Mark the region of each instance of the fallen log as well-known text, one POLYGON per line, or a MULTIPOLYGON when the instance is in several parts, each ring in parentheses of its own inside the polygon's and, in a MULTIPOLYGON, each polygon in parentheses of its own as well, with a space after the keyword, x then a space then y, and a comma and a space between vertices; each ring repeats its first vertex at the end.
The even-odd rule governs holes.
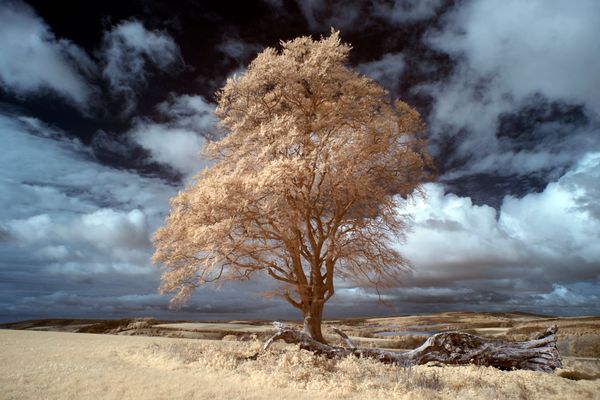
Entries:
POLYGON ((302 332, 292 329, 281 323, 274 322, 275 334, 266 341, 263 347, 263 351, 268 349, 275 340, 282 340, 287 343, 298 344, 300 348, 330 358, 340 358, 352 355, 358 357, 374 358, 382 362, 406 367, 434 362, 445 364, 460 365, 470 364, 495 367, 504 370, 523 369, 528 370, 550 372, 562 366, 559 352, 556 346, 556 338, 557 326, 553 325, 543 333, 528 341, 514 342, 493 338, 486 338, 461 332, 447 332, 435 334, 427 339, 425 343, 416 349, 401 353, 376 349, 356 348, 348 336, 335 327, 333 331, 340 335, 348 347, 333 346, 316 341, 302 332))

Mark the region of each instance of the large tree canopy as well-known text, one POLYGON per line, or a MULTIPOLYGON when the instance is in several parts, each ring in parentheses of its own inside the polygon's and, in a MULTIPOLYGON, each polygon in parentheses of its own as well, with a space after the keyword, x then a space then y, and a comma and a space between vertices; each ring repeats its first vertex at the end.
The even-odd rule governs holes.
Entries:
POLYGON ((306 332, 318 341, 323 340, 320 328, 324 303, 334 295, 336 278, 351 279, 383 286, 393 280, 408 266, 393 245, 402 234, 406 217, 400 211, 402 202, 419 191, 430 163, 419 134, 425 128, 418 113, 402 101, 392 103, 386 90, 369 78, 358 74, 345 64, 351 47, 341 43, 337 31, 318 41, 305 37, 282 43, 282 51, 269 48, 260 53, 243 74, 229 79, 218 95, 217 115, 226 134, 222 139, 209 143, 205 150, 214 163, 198 174, 193 183, 174 198, 165 226, 156 232, 154 262, 164 265, 161 292, 175 292, 174 303, 184 300, 200 285, 213 281, 246 279, 260 270, 282 283, 280 294, 304 315, 306 332))

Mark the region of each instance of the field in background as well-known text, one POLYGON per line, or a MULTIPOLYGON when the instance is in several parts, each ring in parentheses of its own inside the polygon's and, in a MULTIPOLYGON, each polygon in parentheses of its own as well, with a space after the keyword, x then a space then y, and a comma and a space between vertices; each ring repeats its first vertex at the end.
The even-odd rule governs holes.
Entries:
MULTIPOLYGON (((270 332, 270 323, 237 321, 214 323, 183 322, 171 323, 149 319, 109 321, 77 320, 50 320, 25 322, 9 326, 20 330, 0 330, 0 397, 9 399, 130 398, 154 398, 185 399, 202 398, 255 399, 288 397, 292 399, 307 398, 503 398, 526 399, 549 398, 600 399, 600 317, 557 318, 514 313, 443 313, 434 315, 328 321, 324 327, 336 326, 349 333, 357 345, 384 347, 398 350, 416 347, 432 332, 455 330, 520 340, 543 330, 551 324, 559 324, 559 345, 565 366, 553 374, 525 371, 508 372, 473 366, 421 366, 407 369, 384 365, 372 360, 351 358, 337 361, 324 359, 281 343, 252 361, 244 358, 256 352, 270 332), (80 334, 71 332, 87 332, 103 334, 80 334)), ((338 339, 328 335, 331 342, 338 339)))
MULTIPOLYGON (((526 340, 531 336, 543 331, 552 324, 558 324, 558 345, 562 356, 600 358, 600 317, 552 317, 521 313, 493 313, 450 312, 429 315, 331 320, 324 322, 324 334, 329 341, 340 344, 338 336, 332 333, 329 328, 335 326, 347 333, 359 347, 378 347, 399 350, 413 349, 423 343, 427 337, 437 332, 458 331, 513 340, 526 340)), ((0 328, 31 330, 128 335, 156 336, 176 338, 247 341, 252 340, 265 340, 270 334, 272 325, 270 321, 234 321, 222 322, 160 321, 149 318, 139 318, 106 321, 57 319, 29 321, 0 325, 0 328)), ((297 323, 290 322, 289 325, 299 327, 297 323)))

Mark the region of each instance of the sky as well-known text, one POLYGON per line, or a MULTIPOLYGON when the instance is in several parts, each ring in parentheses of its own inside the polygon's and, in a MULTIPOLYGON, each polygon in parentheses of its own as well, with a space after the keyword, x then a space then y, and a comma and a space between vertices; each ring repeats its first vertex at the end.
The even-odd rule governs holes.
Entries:
POLYGON ((167 319, 293 319, 301 317, 285 301, 260 295, 272 285, 268 278, 200 288, 181 310, 168 309, 169 296, 159 296, 160 269, 150 263, 152 234, 168 215, 169 199, 187 185, 194 174, 209 165, 198 153, 215 128, 215 93, 232 74, 240 74, 257 53, 282 41, 309 34, 316 39, 338 28, 343 41, 353 44, 349 66, 381 83, 390 93, 417 108, 427 123, 428 149, 438 167, 438 180, 425 185, 426 198, 418 198, 402 210, 412 216, 404 242, 394 243, 414 267, 397 286, 381 293, 384 305, 372 289, 340 281, 334 298, 325 306, 325 317, 353 317, 451 311, 519 311, 558 315, 600 315, 600 30, 600 2, 596 0, 366 0, 362 1, 272 0, 239 2, 130 0, 96 2, 0 0, 0 322, 39 318, 110 318, 149 316, 167 319))

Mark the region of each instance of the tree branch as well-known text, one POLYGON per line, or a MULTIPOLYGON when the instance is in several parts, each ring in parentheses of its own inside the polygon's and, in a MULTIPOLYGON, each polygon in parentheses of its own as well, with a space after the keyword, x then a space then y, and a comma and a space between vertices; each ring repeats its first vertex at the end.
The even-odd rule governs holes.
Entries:
MULTIPOLYGON (((279 322, 274 323, 275 334, 269 338, 262 349, 267 350, 275 340, 282 340, 288 343, 299 344, 300 348, 330 358, 341 358, 351 355, 362 358, 366 357, 376 359, 383 363, 394 364, 405 367, 423 364, 434 361, 445 364, 490 366, 504 370, 520 369, 549 372, 562 367, 560 354, 556 346, 556 338, 557 326, 553 325, 536 339, 522 342, 509 342, 504 340, 479 337, 471 334, 456 332, 439 333, 429 337, 423 345, 413 350, 403 353, 399 353, 377 349, 356 348, 351 341, 345 341, 349 348, 345 348, 324 344, 313 339, 304 333, 290 328, 279 322)), ((337 329, 333 330, 344 338, 345 334, 337 329)))

